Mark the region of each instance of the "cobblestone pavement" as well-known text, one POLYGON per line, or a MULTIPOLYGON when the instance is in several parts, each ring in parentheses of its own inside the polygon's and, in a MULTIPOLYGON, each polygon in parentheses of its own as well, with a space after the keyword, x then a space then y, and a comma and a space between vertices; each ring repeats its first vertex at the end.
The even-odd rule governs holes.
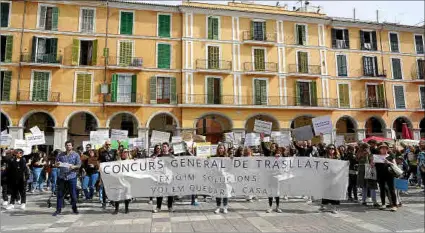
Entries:
POLYGON ((113 208, 109 207, 103 211, 99 202, 83 203, 79 204, 80 215, 72 215, 69 204, 63 211, 63 215, 55 217, 50 216, 56 209, 47 207, 48 194, 29 194, 26 211, 18 209, 6 211, 2 208, 1 217, 1 232, 390 232, 424 232, 424 193, 418 189, 413 189, 406 195, 402 196, 403 206, 397 212, 383 211, 353 203, 342 203, 338 214, 318 211, 318 201, 311 204, 300 198, 291 198, 287 201, 282 201, 281 207, 284 213, 265 213, 268 203, 265 198, 251 203, 241 199, 230 200, 228 214, 214 214, 215 206, 215 201, 201 202, 199 206, 190 206, 188 201, 178 201, 175 206, 175 213, 170 213, 166 210, 156 214, 151 213, 152 206, 147 204, 147 199, 138 199, 130 205, 130 214, 123 214, 123 204, 118 215, 112 215, 113 208))

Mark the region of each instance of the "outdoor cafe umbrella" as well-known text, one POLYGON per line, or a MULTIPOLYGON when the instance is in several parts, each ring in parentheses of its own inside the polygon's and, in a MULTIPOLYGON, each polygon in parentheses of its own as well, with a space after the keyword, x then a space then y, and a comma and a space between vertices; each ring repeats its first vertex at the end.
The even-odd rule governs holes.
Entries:
POLYGON ((413 139, 413 138, 409 129, 406 123, 403 123, 402 126, 402 138, 405 139, 413 139))

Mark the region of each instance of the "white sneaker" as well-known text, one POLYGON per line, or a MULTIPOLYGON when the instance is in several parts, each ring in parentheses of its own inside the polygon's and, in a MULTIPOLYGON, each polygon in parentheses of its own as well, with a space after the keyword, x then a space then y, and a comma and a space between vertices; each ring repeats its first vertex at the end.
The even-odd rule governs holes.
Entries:
POLYGON ((276 212, 278 213, 282 213, 282 210, 280 208, 276 208, 276 212))
POLYGON ((283 198, 284 200, 288 200, 288 196, 286 194, 283 198))
POLYGON ((366 202, 370 203, 371 201, 372 203, 372 199, 370 197, 366 199, 366 202))
POLYGON ((338 209, 336 207, 330 212, 333 214, 338 214, 338 209))
POLYGON ((326 209, 327 208, 323 205, 321 205, 321 208, 320 206, 319 211, 325 211, 326 209))
POLYGON ((153 204, 153 200, 149 200, 148 204, 151 205, 153 204))
POLYGON ((228 212, 227 207, 223 208, 223 214, 227 214, 228 212))
POLYGON ((11 204, 7 206, 6 209, 6 210, 10 210, 14 209, 14 205, 11 204))
POLYGON ((266 213, 271 213, 272 212, 272 208, 270 208, 266 210, 266 213))
POLYGON ((214 212, 215 214, 219 214, 221 209, 219 208, 217 208, 214 212))
POLYGON ((26 206, 26 204, 24 202, 22 205, 21 203, 20 209, 25 210, 26 206))
POLYGON ((2 206, 7 206, 8 205, 8 201, 4 201, 2 204, 2 206))
POLYGON ((18 200, 17 203, 19 206, 21 204, 21 200, 18 200))
POLYGON ((156 213, 160 212, 160 209, 157 208, 153 210, 153 213, 156 213))

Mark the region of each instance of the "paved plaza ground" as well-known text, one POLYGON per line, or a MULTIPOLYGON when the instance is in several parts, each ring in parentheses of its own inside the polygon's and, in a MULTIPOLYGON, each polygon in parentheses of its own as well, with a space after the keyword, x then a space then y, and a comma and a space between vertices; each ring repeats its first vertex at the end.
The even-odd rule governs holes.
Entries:
POLYGON ((215 206, 215 201, 201 202, 198 207, 190 206, 188 201, 177 201, 174 213, 169 213, 166 209, 156 214, 151 213, 152 206, 147 204, 147 199, 137 199, 135 203, 130 203, 130 214, 123 214, 124 205, 118 215, 112 215, 113 208, 109 207, 103 211, 99 202, 83 203, 79 204, 80 215, 72 215, 69 204, 63 211, 63 215, 55 217, 50 216, 56 209, 47 207, 47 199, 50 194, 28 194, 27 207, 25 211, 18 209, 6 211, 2 208, 1 217, 1 232, 424 232, 424 193, 418 189, 411 189, 408 195, 402 196, 403 206, 397 212, 383 211, 353 203, 342 203, 339 214, 318 212, 319 202, 307 203, 302 199, 292 198, 280 204, 284 213, 266 213, 268 202, 264 199, 250 203, 240 199, 230 201, 228 214, 214 214, 215 206))

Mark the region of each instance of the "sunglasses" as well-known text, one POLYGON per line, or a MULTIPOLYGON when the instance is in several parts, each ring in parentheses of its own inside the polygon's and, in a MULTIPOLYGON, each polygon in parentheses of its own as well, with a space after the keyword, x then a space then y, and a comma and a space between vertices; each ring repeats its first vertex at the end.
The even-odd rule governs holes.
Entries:
POLYGON ((104 145, 110 146, 112 144, 106 144, 104 145))

